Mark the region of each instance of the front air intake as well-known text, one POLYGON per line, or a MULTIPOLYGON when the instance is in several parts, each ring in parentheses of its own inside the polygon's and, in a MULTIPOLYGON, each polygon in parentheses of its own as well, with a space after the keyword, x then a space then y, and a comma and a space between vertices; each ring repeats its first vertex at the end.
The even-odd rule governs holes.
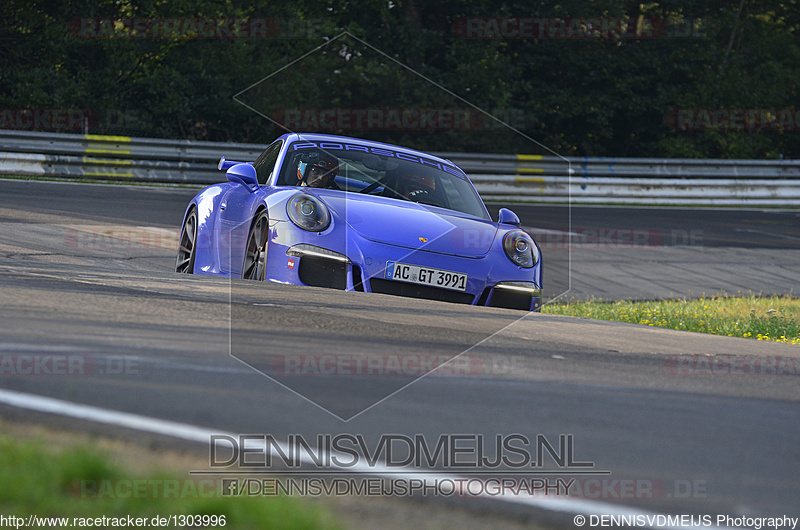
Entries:
POLYGON ((323 287, 334 289, 345 290, 347 285, 347 264, 341 261, 309 256, 304 256, 300 259, 299 270, 299 275, 300 281, 309 286, 323 287))
POLYGON ((371 278, 370 283, 372 292, 424 299, 466 304, 471 304, 475 296, 468 293, 461 292, 444 289, 377 278, 371 278))

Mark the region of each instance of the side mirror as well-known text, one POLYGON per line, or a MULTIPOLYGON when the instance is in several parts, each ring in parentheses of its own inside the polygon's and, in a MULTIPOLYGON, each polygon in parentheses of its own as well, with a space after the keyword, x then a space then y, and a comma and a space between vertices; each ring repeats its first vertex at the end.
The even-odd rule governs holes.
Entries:
POLYGON ((252 165, 241 163, 242 164, 237 164, 229 168, 226 173, 227 179, 232 182, 240 184, 247 188, 251 192, 255 191, 259 187, 256 170, 252 165))
POLYGON ((514 212, 510 210, 505 208, 501 208, 498 213, 498 223, 503 224, 508 224, 516 226, 520 226, 521 222, 518 216, 514 212))
MULTIPOLYGON (((235 161, 231 160, 227 160, 223 155, 219 161, 218 166, 218 170, 222 170, 226 171, 235 165, 246 163, 244 162, 235 161)), ((245 162, 251 165, 254 163, 252 162, 245 162)))

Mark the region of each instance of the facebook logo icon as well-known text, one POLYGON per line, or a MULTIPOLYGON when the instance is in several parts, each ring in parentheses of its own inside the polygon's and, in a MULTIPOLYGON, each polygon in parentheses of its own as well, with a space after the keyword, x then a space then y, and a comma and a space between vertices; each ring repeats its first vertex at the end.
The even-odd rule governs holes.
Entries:
POLYGON ((238 479, 223 479, 221 488, 223 496, 232 496, 237 494, 238 486, 238 479))

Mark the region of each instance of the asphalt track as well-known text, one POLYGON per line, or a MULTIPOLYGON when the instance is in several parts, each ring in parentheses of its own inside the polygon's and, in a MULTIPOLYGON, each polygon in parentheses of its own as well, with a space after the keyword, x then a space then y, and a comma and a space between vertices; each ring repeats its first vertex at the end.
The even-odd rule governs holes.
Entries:
MULTIPOLYGON (((425 301, 203 277, 180 277, 172 273, 176 228, 193 190, 12 181, 0 181, 0 344, 0 388, 228 432, 286 435, 360 434, 374 443, 381 434, 422 435, 431 442, 446 434, 547 436, 573 435, 577 460, 593 462, 600 476, 548 467, 576 480, 588 500, 661 513, 764 516, 800 515, 800 446, 796 443, 800 428, 800 358, 797 347, 540 314, 523 316, 514 311, 457 306, 425 301), (429 360, 433 356, 460 357, 417 380, 414 370, 365 375, 343 370, 328 376, 294 374, 287 368, 289 360, 318 361, 324 353, 349 361, 360 358, 429 360), (66 376, 54 359, 63 358, 77 370, 66 376)), ((573 207, 571 227, 579 247, 571 253, 573 294, 586 295, 656 297, 665 288, 682 297, 698 286, 709 294, 721 286, 757 291, 796 292, 800 235, 797 211, 653 210, 573 207), (650 230, 632 244, 633 231, 614 240, 599 230, 650 230), (690 276, 680 284, 662 280, 682 269, 690 276), (597 275, 604 266, 614 274, 613 284, 597 275)), ((525 225, 563 233, 563 208, 515 206, 525 225)), ((555 237, 551 254, 565 251, 555 237)))

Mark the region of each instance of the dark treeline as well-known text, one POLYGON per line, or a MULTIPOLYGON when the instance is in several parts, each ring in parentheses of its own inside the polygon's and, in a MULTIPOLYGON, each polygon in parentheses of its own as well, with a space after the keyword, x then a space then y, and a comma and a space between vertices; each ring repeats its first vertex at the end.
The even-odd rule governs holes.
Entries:
POLYGON ((800 9, 795 0, 671 0, 642 3, 619 0, 510 1, 446 0, 348 0, 239 3, 231 0, 2 0, 0 10, 0 128, 265 143, 284 131, 275 122, 292 130, 317 131, 379 139, 435 151, 557 153, 566 156, 774 158, 796 158, 800 144, 800 9))

